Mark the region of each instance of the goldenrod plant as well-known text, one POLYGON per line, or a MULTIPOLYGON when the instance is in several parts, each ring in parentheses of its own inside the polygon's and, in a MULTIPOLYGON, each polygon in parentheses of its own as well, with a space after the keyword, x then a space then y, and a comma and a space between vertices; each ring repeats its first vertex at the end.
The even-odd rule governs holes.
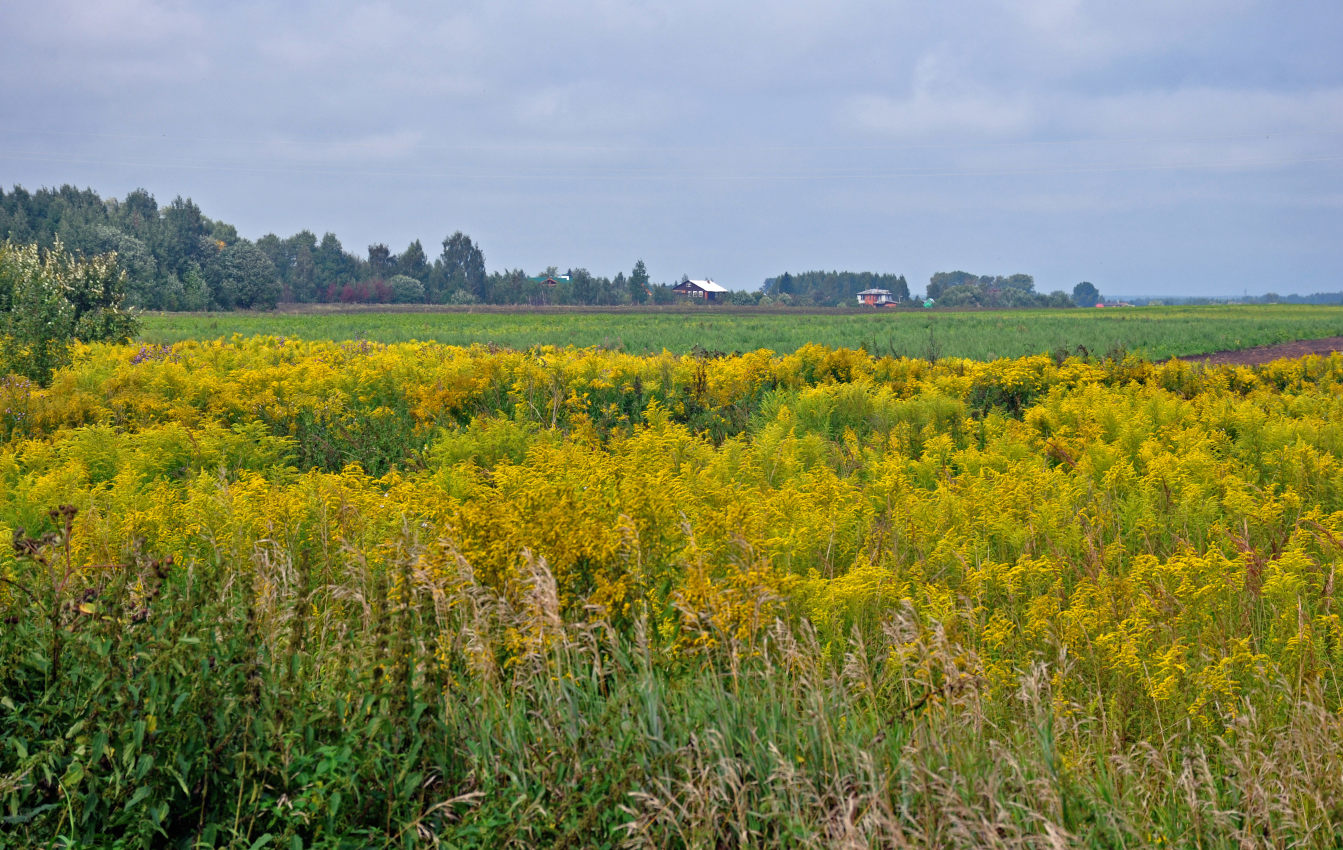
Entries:
POLYGON ((1343 355, 1226 368, 1128 358, 907 359, 809 344, 790 354, 637 356, 603 349, 467 347, 240 337, 159 345, 81 344, 45 388, 12 376, 0 384, 0 530, 16 543, 0 564, 0 845, 375 847, 1335 846, 1343 840, 1343 606, 1335 589, 1343 542, 1343 355))

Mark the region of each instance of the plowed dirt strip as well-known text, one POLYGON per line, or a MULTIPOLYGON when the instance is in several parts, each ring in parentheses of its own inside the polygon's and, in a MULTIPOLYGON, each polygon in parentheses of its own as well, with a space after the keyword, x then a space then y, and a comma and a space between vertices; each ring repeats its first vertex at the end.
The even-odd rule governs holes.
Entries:
POLYGON ((1270 362, 1278 359, 1302 357, 1313 354, 1325 355, 1343 350, 1343 337, 1336 336, 1322 339, 1303 340, 1239 350, 1230 350, 1178 358, 1190 362, 1199 362, 1217 365, 1256 365, 1270 362))

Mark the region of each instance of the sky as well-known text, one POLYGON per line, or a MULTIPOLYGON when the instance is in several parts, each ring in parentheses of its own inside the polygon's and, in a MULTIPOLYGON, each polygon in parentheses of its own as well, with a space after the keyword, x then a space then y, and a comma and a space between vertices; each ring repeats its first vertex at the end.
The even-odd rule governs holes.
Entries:
POLYGON ((582 267, 609 277, 643 259, 656 282, 709 277, 732 289, 754 289, 781 272, 832 269, 904 274, 916 293, 936 271, 1034 275, 1040 292, 1092 281, 1104 294, 1220 296, 1343 290, 1343 3, 1333 0, 996 1, 858 0, 499 0, 432 3, 4 0, 0 19, 0 188, 91 187, 107 198, 146 188, 164 205, 180 194, 248 237, 333 232, 352 253, 383 242, 399 253, 415 238, 435 257, 445 236, 462 229, 482 247, 490 270, 582 267))

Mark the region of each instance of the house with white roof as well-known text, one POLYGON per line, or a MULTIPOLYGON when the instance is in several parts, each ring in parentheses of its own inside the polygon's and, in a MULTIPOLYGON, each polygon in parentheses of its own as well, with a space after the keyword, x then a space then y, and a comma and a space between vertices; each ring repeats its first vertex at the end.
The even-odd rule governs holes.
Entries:
POLYGON ((699 280, 685 279, 671 289, 675 294, 708 302, 718 301, 725 296, 728 290, 711 279, 699 280))
POLYGON ((883 306, 889 304, 895 304, 897 302, 891 291, 886 289, 870 288, 857 293, 857 299, 860 304, 867 306, 883 306))

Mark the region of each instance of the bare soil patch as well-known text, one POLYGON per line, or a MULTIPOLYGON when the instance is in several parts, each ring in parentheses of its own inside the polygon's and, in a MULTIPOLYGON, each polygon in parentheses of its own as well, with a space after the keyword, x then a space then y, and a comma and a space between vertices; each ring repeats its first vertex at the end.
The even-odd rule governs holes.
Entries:
POLYGON ((1314 354, 1325 355, 1343 350, 1343 335, 1321 339, 1301 340, 1266 346, 1262 346, 1239 350, 1229 350, 1178 358, 1190 362, 1198 362, 1216 365, 1258 365, 1285 358, 1296 358, 1314 354))

